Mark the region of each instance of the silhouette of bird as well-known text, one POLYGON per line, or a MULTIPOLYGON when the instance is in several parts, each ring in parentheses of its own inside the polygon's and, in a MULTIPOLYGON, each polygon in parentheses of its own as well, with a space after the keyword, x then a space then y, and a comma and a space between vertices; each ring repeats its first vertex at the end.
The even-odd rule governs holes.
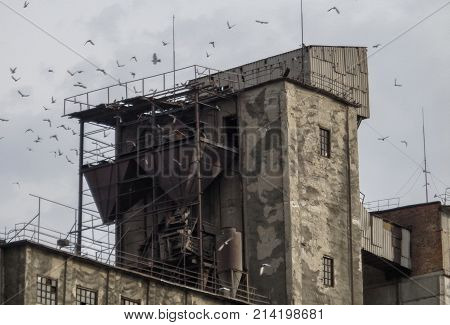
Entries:
POLYGON ((57 141, 59 141, 58 137, 56 134, 49 137, 51 140, 52 138, 56 140, 57 141))
POLYGON ((30 128, 29 128, 24 132, 27 133, 29 132, 34 133, 34 131, 30 128))
POLYGON ((61 150, 59 148, 57 152, 58 156, 62 156, 63 154, 61 150))
POLYGON ((107 74, 105 70, 103 69, 97 68, 96 71, 102 72, 105 76, 107 74))
POLYGON ((270 265, 265 263, 261 265, 260 270, 260 276, 262 276, 266 268, 273 267, 270 265))
POLYGON ((60 125, 56 128, 63 128, 65 130, 70 130, 70 128, 69 128, 62 124, 63 125, 60 125))
POLYGON ((133 78, 134 80, 136 76, 136 73, 132 72, 130 72, 130 73, 133 78))
POLYGON ((157 55, 155 52, 153 55, 152 61, 154 65, 155 65, 160 62, 161 62, 161 59, 157 57, 157 55))
POLYGON ((10 70, 11 74, 15 74, 17 70, 17 67, 13 67, 15 68, 10 68, 10 70))
POLYGON ((54 70, 51 68, 49 68, 48 71, 50 73, 54 73, 54 70))
POLYGON ((67 154, 65 157, 68 163, 73 164, 74 164, 67 156, 67 154))
POLYGON ((329 12, 333 10, 338 14, 340 14, 340 13, 339 9, 335 6, 331 8, 327 11, 329 12))
POLYGON ((40 143, 42 139, 41 137, 40 139, 39 135, 36 140, 33 141, 36 143, 40 143))
POLYGON ((15 78, 13 74, 11 77, 15 82, 17 82, 22 78, 18 77, 20 78, 15 78))
POLYGON ((137 62, 137 58, 138 57, 134 56, 130 58, 130 61, 135 60, 133 61, 137 62))
POLYGON ((44 106, 42 106, 44 110, 45 111, 51 110, 50 109, 44 106))
POLYGON ((77 72, 76 70, 76 73, 81 74, 85 71, 82 70, 78 70, 77 72))
POLYGON ((49 123, 49 127, 51 127, 52 126, 51 121, 51 120, 47 118, 48 119, 43 119, 44 122, 48 122, 49 123))
POLYGON ((25 1, 23 7, 24 8, 26 8, 31 4, 27 1, 25 1))
POLYGON ((235 27, 237 25, 235 24, 231 25, 229 21, 227 21, 227 25, 228 29, 231 29, 235 27))
POLYGON ((137 90, 135 86, 133 86, 133 89, 136 94, 140 93, 141 91, 138 90, 138 88, 137 90))
POLYGON ((77 84, 72 85, 75 87, 79 87, 85 89, 87 89, 87 87, 83 84, 81 82, 77 82, 77 84))
POLYGON ((121 65, 117 59, 116 61, 117 67, 121 68, 124 67, 125 67, 125 65, 121 65))
POLYGON ((267 21, 255 20, 256 23, 263 24, 269 24, 269 22, 267 21))
POLYGON ((51 99, 51 103, 54 104, 56 103, 56 100, 52 95, 51 99))
POLYGON ((162 41, 162 45, 165 46, 167 46, 169 43, 170 42, 162 41))
POLYGON ((9 122, 9 120, 8 119, 0 118, 0 122, 9 122))
POLYGON ((30 96, 23 93, 19 90, 18 91, 19 95, 23 98, 29 97, 30 96))
POLYGON ((402 87, 402 84, 397 83, 397 79, 395 79, 394 82, 394 86, 397 87, 402 87))
POLYGON ((73 135, 74 135, 78 134, 73 130, 71 130, 73 135))
POLYGON ((32 148, 28 147, 26 148, 29 152, 33 151, 32 148))
POLYGON ((379 44, 376 44, 371 47, 376 48, 377 48, 381 46, 383 44, 377 43, 379 44))
POLYGON ((92 44, 90 45, 95 46, 95 43, 91 40, 90 39, 86 41, 84 45, 85 46, 88 44, 92 44))
POLYGON ((385 136, 385 137, 378 138, 379 141, 384 141, 389 138, 389 136, 385 136))
POLYGON ((206 51, 206 57, 208 58, 212 56, 213 55, 207 52, 209 51, 206 51))
POLYGON ((69 70, 67 70, 67 72, 69 75, 73 77, 76 73, 72 72, 69 70))
POLYGON ((78 149, 70 149, 70 151, 74 151, 76 154, 77 157, 79 155, 79 153, 78 149))
POLYGON ((0 137, 0 140, 4 139, 6 137, 0 137))
POLYGON ((223 250, 223 248, 229 244, 233 239, 233 237, 231 237, 229 238, 222 243, 217 250, 218 252, 219 250, 219 252, 223 250))
POLYGON ((215 41, 212 41, 208 43, 211 45, 214 49, 215 47, 215 41))
POLYGON ((14 182, 11 184, 16 185, 17 185, 20 190, 20 183, 18 182, 14 182))
POLYGON ((406 148, 408 146, 408 142, 406 140, 402 140, 401 143, 405 144, 406 148))

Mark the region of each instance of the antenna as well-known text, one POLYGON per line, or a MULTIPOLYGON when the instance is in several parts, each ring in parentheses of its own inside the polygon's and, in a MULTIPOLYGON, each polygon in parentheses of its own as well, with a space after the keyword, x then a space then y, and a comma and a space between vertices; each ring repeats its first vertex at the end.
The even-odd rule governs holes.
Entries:
POLYGON ((173 27, 172 39, 173 55, 173 81, 174 93, 173 95, 175 100, 175 96, 176 78, 176 60, 175 41, 175 15, 173 15, 172 27, 173 27))
POLYGON ((304 44, 304 27, 303 10, 303 0, 300 1, 301 18, 301 45, 303 48, 304 44))
POLYGON ((428 179, 428 172, 429 174, 427 167, 426 147, 425 127, 424 110, 422 106, 422 110, 423 134, 423 141, 424 161, 424 168, 425 182, 426 200, 427 204, 429 202, 428 193, 428 185, 429 187, 428 179))

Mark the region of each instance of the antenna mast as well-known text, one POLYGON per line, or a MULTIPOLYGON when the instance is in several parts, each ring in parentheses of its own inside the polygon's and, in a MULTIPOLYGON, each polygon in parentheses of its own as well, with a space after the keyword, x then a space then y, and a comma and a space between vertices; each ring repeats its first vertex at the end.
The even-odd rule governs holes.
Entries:
POLYGON ((425 180, 426 200, 427 204, 429 202, 428 189, 429 184, 428 181, 428 172, 427 165, 426 146, 425 127, 424 113, 424 109, 422 107, 422 112, 423 132, 423 142, 424 162, 424 170, 425 180))
POLYGON ((176 78, 176 60, 175 41, 175 15, 173 15, 172 27, 173 27, 172 39, 173 55, 173 76, 174 98, 175 100, 175 96, 176 78))
POLYGON ((303 48, 304 44, 304 31, 303 14, 303 0, 300 1, 301 17, 301 45, 303 48))

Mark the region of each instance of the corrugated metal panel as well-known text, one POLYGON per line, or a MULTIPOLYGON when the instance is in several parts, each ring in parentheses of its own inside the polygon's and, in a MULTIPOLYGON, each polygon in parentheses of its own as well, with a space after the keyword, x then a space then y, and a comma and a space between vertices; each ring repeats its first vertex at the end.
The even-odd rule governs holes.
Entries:
POLYGON ((406 229, 402 229, 402 233, 401 252, 401 265, 408 268, 411 268, 410 255, 410 231, 406 229))
POLYGON ((372 243, 373 245, 378 247, 382 247, 383 243, 383 220, 379 218, 375 217, 372 217, 372 243))

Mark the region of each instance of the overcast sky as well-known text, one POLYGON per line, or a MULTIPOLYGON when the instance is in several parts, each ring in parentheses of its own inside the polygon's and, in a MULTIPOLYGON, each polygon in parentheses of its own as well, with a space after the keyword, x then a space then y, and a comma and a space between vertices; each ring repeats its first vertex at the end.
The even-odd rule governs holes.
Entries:
MULTIPOLYGON (((31 0, 26 10, 20 0, 2 0, 78 53, 122 80, 131 79, 130 72, 136 72, 136 78, 148 76, 171 69, 171 48, 162 46, 161 40, 171 41, 171 17, 175 13, 177 30, 177 67, 199 64, 219 69, 225 69, 298 48, 300 43, 299 0, 251 0, 131 1, 106 0, 86 1, 31 0), (162 58, 162 63, 154 67, 150 58, 155 51, 162 58), (270 21, 268 25, 255 24, 255 19, 270 21), (95 47, 83 45, 89 38, 95 42, 95 47), (227 30, 226 21, 237 25, 231 30, 227 30), (209 41, 216 41, 216 49, 210 48, 209 41), (127 66, 117 69, 116 60, 127 66), (129 61, 132 56, 137 56, 138 63, 129 61), (213 54, 208 59, 205 51, 213 54)), ((91 90, 114 83, 110 76, 104 76, 82 59, 0 3, 0 118, 10 119, 0 125, 0 186, 0 227, 31 219, 37 208, 36 201, 27 194, 32 193, 75 206, 77 201, 77 158, 71 148, 78 148, 78 137, 56 126, 64 124, 77 130, 77 122, 62 118, 64 98, 82 92, 72 84, 80 80, 91 90), (22 79, 15 83, 11 77, 9 67, 18 67, 14 77, 22 79), (70 78, 66 70, 84 70, 82 74, 70 78), (52 151, 59 149, 65 154, 55 159, 52 151), (48 117, 54 122, 51 129, 43 120, 48 117), (18 90, 31 96, 21 99, 18 90), (33 143, 38 135, 43 139, 41 143, 33 143), (60 141, 48 138, 56 133, 60 141), (56 104, 49 103, 52 96, 56 98, 56 104), (66 162, 66 155, 75 165, 66 162), (44 112, 43 105, 52 110, 44 112), (24 131, 31 127, 35 133, 24 131), (55 73, 46 72, 50 67, 55 73)), ((425 183, 421 167, 423 160, 421 108, 425 109, 429 168, 431 172, 430 197, 443 193, 450 184, 450 32, 450 5, 369 58, 369 65, 371 118, 361 124, 359 131, 360 171, 361 190, 369 201, 400 196, 402 205, 420 203, 425 200, 425 183), (385 142, 377 140, 381 135, 391 137, 385 142), (402 86, 394 88, 395 77, 402 86), (407 148, 401 141, 408 141, 407 148)), ((368 46, 370 55, 376 51, 371 47, 378 43, 385 44, 446 3, 442 0, 304 0, 305 22, 305 44, 310 45, 345 45, 368 46), (336 5, 342 14, 326 11, 336 5)), ((74 217, 61 212, 59 223, 65 223, 74 217)), ((48 210, 54 217, 57 210, 48 210)))

